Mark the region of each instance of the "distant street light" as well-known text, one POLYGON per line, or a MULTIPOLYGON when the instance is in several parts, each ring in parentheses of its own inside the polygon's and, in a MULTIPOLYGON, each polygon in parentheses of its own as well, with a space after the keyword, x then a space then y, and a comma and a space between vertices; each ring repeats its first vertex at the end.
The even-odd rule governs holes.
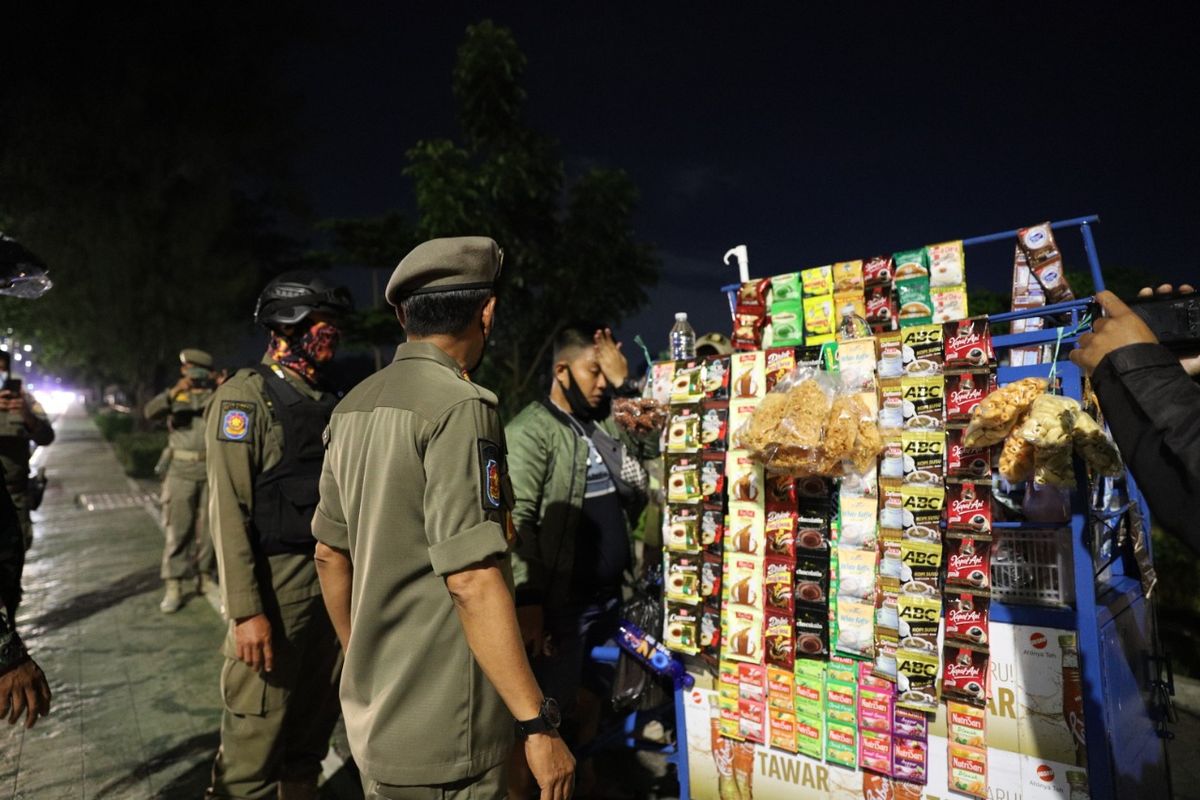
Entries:
POLYGON ((31 344, 24 344, 23 347, 24 352, 28 353, 32 352, 33 348, 31 344))

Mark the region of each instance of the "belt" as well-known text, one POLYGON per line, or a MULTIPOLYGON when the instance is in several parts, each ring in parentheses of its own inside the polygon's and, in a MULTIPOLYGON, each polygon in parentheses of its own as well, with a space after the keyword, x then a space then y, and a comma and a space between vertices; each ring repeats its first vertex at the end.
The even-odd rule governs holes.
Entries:
POLYGON ((177 462, 192 463, 204 462, 206 459, 206 455, 205 451, 187 450, 181 450, 173 449, 172 454, 172 460, 177 462))

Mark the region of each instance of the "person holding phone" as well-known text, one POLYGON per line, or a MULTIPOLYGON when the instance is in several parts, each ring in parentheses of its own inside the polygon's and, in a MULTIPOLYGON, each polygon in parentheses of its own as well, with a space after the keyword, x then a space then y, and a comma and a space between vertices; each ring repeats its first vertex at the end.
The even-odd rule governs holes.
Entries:
POLYGON ((26 551, 32 546, 33 528, 30 516, 29 487, 29 465, 32 452, 30 445, 46 446, 52 443, 55 436, 53 428, 43 408, 24 388, 22 380, 11 374, 11 357, 7 351, 0 351, 0 376, 3 380, 0 389, 0 466, 3 466, 6 484, 16 509, 26 551))

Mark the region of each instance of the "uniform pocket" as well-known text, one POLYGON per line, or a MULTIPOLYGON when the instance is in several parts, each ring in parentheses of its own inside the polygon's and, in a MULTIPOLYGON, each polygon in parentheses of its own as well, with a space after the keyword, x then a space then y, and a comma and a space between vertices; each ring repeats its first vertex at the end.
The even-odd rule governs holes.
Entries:
POLYGON ((263 716, 267 709, 267 683, 260 674, 240 661, 227 658, 223 666, 220 678, 220 685, 224 706, 230 713, 247 716, 263 716))

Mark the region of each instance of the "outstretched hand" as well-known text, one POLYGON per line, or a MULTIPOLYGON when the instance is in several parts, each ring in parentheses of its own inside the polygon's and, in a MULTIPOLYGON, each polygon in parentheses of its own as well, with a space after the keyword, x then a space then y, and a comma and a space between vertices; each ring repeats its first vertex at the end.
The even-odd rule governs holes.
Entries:
POLYGON ((1103 309, 1105 316, 1095 321, 1092 326, 1092 331, 1080 337, 1076 349, 1070 353, 1071 361, 1082 368, 1090 375, 1110 352, 1129 345, 1143 343, 1158 344, 1157 338, 1144 321, 1113 293, 1106 291, 1096 294, 1096 300, 1103 309))
POLYGON ((594 338, 597 361, 607 382, 610 387, 619 387, 627 380, 629 371, 627 361, 621 350, 621 345, 614 340, 611 329, 606 328, 595 331, 594 338))

